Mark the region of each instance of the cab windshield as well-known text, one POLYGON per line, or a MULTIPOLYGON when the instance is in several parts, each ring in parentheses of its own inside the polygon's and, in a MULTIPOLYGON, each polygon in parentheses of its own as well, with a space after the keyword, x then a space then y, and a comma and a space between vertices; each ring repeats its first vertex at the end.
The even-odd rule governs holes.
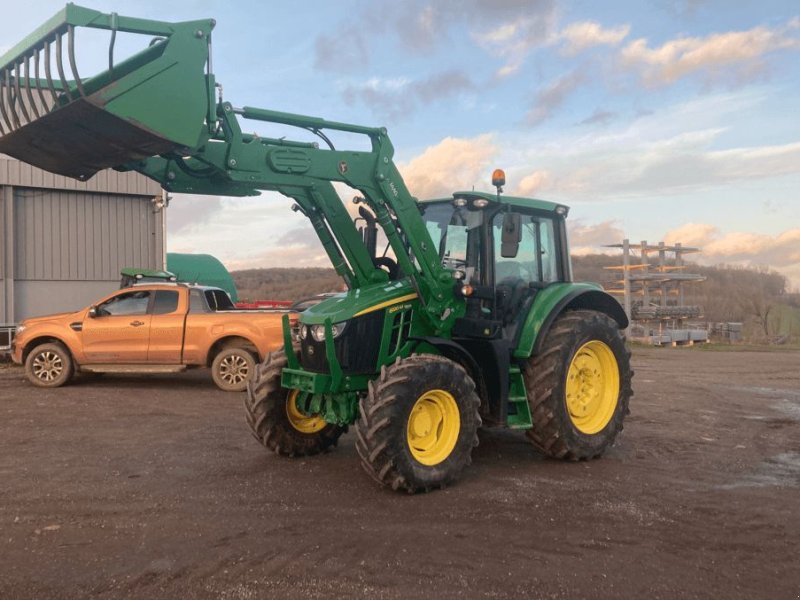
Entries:
POLYGON ((443 266, 463 272, 465 283, 474 282, 480 280, 480 233, 484 220, 484 210, 471 210, 467 207, 455 207, 451 201, 423 205, 423 217, 428 231, 433 241, 437 246, 443 266))

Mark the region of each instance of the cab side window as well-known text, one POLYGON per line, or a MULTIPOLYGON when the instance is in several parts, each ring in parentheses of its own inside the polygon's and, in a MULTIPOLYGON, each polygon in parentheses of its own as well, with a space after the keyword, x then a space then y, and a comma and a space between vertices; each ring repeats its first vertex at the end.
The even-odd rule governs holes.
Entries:
POLYGON ((190 292, 189 303, 190 301, 189 312, 192 313, 205 313, 210 312, 202 293, 200 290, 192 289, 190 292))
POLYGON ((97 311, 98 316, 119 316, 146 315, 150 300, 151 292, 147 291, 134 291, 117 295, 98 306, 97 311))
POLYGON ((160 290, 155 292, 152 314, 157 315, 161 315, 174 313, 178 308, 179 295, 177 291, 168 291, 160 290))
POLYGON ((495 250, 495 280, 497 285, 516 285, 521 283, 542 282, 553 282, 559 280, 558 265, 558 256, 556 251, 555 228, 553 220, 548 218, 521 214, 520 244, 517 255, 512 258, 504 258, 501 254, 501 247, 503 212, 494 217, 493 230, 495 250))

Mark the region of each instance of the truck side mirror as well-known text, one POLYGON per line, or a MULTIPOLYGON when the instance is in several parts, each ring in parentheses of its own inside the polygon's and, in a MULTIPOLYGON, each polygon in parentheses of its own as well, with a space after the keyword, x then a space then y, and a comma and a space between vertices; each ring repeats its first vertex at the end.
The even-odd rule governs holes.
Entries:
POLYGON ((514 258, 517 256, 521 239, 521 214, 512 212, 506 212, 503 217, 501 243, 501 256, 504 258, 514 258))
POLYGON ((87 314, 88 318, 96 318, 97 316, 97 311, 96 307, 92 306, 89 310, 87 314))

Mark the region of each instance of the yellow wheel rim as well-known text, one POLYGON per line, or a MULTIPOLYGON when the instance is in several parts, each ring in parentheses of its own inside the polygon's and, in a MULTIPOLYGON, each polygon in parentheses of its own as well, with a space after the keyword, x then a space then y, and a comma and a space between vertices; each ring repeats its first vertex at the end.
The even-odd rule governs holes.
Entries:
POLYGON ((328 423, 318 415, 308 416, 301 412, 297 406, 298 390, 292 390, 287 397, 286 406, 286 412, 289 422, 293 428, 302 433, 307 434, 312 434, 321 431, 328 423))
POLYGON ((427 466, 437 465, 447 459, 455 447, 460 430, 460 415, 458 406, 452 394, 442 390, 430 390, 419 397, 412 408, 407 422, 407 441, 412 456, 420 463, 427 466))
POLYGON ((575 354, 568 369, 566 381, 566 404, 571 421, 578 430, 585 434, 594 434, 602 430, 612 418, 618 402, 620 383, 619 370, 615 355, 609 346, 598 340, 592 340, 581 346, 575 354))

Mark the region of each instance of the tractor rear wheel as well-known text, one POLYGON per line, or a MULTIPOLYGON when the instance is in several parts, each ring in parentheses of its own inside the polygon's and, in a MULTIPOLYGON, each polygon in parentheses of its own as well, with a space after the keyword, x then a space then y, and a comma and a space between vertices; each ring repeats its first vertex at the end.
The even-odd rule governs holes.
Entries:
POLYGON ((564 313, 557 318, 549 330, 540 351, 530 359, 524 373, 533 424, 527 435, 532 444, 547 456, 569 460, 579 460, 599 457, 614 441, 623 428, 624 417, 629 413, 629 401, 632 394, 631 381, 633 373, 630 368, 630 351, 626 348, 623 336, 616 322, 604 313, 590 310, 578 310, 564 313))
POLYGON ((247 393, 244 401, 247 421, 253 435, 264 447, 284 456, 310 456, 323 452, 336 445, 345 428, 330 424, 317 415, 306 415, 297 406, 298 391, 281 388, 281 373, 288 363, 284 350, 279 350, 268 355, 264 363, 257 366, 253 377, 247 385, 247 393))
POLYGON ((481 423, 478 398, 473 381, 460 365, 444 357, 433 355, 414 355, 382 368, 380 376, 369 384, 368 392, 360 401, 360 416, 356 426, 357 437, 356 446, 363 467, 370 476, 383 485, 412 493, 440 488, 457 480, 464 468, 470 464, 472 448, 478 444, 477 430, 481 423))

